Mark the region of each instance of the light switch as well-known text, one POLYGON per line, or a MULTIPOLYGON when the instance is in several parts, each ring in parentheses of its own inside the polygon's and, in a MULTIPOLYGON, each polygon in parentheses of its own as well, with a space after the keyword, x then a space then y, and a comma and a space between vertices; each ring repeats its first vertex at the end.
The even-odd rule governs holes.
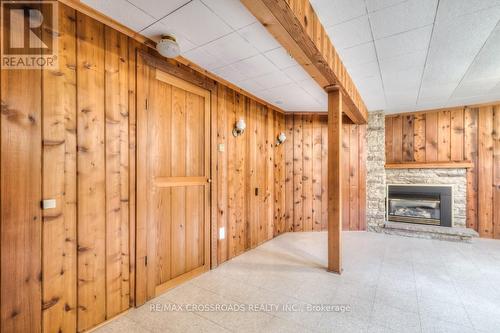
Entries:
POLYGON ((219 230, 219 239, 221 240, 225 239, 225 229, 226 228, 222 227, 219 230))
POLYGON ((42 201, 42 209, 52 209, 56 208, 56 199, 47 199, 42 201))
POLYGON ((218 145, 219 149, 218 147, 219 151, 220 152, 224 152, 225 150, 225 144, 222 143, 218 145))

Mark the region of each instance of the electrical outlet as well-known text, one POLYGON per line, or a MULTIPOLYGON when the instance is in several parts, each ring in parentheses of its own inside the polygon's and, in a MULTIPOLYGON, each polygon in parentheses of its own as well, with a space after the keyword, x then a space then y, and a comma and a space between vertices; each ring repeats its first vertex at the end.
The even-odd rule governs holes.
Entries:
POLYGON ((224 152, 225 150, 225 144, 222 143, 218 145, 219 149, 218 147, 219 151, 220 152, 224 152))
POLYGON ((219 239, 221 240, 225 239, 225 229, 226 228, 222 227, 219 230, 219 239))

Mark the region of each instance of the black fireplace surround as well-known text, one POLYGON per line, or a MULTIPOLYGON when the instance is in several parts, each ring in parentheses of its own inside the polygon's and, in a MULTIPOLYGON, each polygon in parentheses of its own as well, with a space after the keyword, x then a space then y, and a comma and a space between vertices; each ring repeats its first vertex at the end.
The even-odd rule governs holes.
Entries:
POLYGON ((388 221, 411 223, 442 226, 447 227, 452 227, 452 186, 409 185, 388 185, 387 196, 387 217, 388 221))

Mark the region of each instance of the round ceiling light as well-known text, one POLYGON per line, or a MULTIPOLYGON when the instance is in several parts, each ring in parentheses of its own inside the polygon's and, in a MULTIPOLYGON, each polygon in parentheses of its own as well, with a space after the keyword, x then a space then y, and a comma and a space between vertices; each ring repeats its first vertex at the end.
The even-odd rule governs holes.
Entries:
POLYGON ((169 58, 174 58, 180 55, 180 47, 178 43, 177 42, 175 37, 171 35, 163 35, 159 42, 157 44, 156 48, 159 53, 163 56, 169 58))

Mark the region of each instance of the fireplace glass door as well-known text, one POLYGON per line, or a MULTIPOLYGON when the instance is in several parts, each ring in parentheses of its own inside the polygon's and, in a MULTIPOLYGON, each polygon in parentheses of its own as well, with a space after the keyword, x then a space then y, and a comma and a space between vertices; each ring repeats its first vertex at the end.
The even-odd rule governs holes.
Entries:
POLYGON ((405 222, 439 225, 440 224, 441 214, 440 199, 439 195, 419 195, 421 196, 399 194, 389 198, 388 216, 390 221, 405 222))

